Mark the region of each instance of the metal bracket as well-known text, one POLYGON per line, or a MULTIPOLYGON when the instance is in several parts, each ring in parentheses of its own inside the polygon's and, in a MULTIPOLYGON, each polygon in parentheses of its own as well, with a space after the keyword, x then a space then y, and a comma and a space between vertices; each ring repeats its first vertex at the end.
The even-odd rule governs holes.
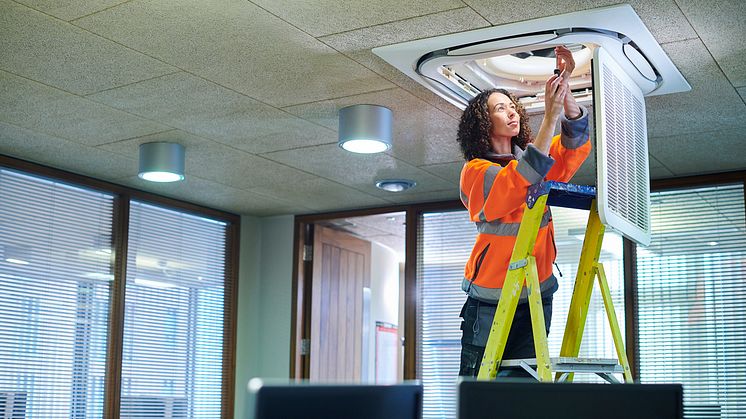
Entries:
POLYGON ((313 246, 311 245, 304 245, 303 248, 303 261, 312 261, 313 259, 313 246))
POLYGON ((517 261, 516 261, 509 264, 509 270, 514 270, 522 268, 528 265, 528 260, 526 259, 522 259, 517 261))
POLYGON ((541 381, 536 370, 535 370, 530 366, 523 360, 522 359, 519 363, 520 367, 524 369, 527 372, 535 379, 538 381, 541 381))

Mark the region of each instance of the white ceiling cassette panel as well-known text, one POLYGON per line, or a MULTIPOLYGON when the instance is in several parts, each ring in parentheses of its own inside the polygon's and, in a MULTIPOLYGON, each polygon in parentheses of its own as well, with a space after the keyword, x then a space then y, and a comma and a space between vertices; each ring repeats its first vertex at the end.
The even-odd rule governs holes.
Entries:
POLYGON ((576 63, 570 82, 573 93, 581 103, 590 103, 592 95, 591 59, 596 48, 603 48, 639 88, 644 95, 658 95, 691 90, 689 85, 629 5, 619 5, 532 20, 375 48, 373 52, 398 69, 463 110, 468 100, 480 91, 492 88, 504 88, 516 94, 530 113, 543 112, 543 85, 555 68, 554 46, 567 45, 573 53, 576 63))

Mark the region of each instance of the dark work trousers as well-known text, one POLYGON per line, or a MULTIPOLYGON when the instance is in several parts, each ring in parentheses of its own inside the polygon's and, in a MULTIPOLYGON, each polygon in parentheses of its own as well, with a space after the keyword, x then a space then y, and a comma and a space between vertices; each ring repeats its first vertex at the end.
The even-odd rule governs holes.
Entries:
MULTIPOLYGON (((476 377, 479 370, 496 309, 496 304, 490 304, 468 297, 463 307, 460 315, 463 319, 461 324, 462 336, 462 346, 459 375, 476 377)), ((523 359, 536 357, 533 338, 529 303, 518 303, 502 359, 523 359)), ((552 309, 552 295, 542 299, 546 331, 548 335, 550 329, 552 309)), ((521 369, 499 370, 498 377, 532 377, 527 372, 521 369)))

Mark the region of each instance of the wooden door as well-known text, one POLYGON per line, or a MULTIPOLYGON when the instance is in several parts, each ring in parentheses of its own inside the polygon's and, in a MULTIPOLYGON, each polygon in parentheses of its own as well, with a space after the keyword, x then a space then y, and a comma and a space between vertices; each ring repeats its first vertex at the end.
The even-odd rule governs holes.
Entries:
POLYGON ((314 232, 311 320, 310 353, 310 379, 316 381, 360 381, 362 377, 364 313, 363 300, 364 288, 370 287, 370 273, 371 243, 346 233, 316 225, 314 232))

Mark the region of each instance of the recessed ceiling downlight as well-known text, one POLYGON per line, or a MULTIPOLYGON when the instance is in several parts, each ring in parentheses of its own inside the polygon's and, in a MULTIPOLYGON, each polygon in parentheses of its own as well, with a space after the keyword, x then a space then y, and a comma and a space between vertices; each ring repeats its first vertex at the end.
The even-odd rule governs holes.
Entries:
POLYGON ((416 186, 416 182, 411 180, 405 179, 385 179, 383 180, 378 180, 375 184, 377 188, 391 192, 402 192, 412 188, 416 186))

